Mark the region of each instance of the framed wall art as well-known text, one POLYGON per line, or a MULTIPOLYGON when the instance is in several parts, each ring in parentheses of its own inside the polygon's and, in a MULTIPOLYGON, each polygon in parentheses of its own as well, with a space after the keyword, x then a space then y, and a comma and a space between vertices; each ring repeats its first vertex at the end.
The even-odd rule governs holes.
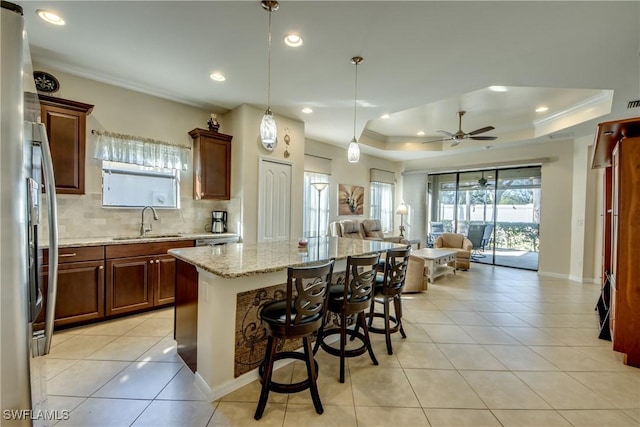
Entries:
POLYGON ((355 185, 339 184, 338 187, 338 215, 363 215, 364 203, 364 187, 355 185))

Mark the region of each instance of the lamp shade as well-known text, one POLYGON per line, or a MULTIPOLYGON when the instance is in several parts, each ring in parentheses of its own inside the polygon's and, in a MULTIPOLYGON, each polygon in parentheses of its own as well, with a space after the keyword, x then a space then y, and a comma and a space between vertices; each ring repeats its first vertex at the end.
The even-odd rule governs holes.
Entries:
POLYGON ((351 163, 355 163, 359 162, 360 154, 360 149, 357 141, 354 137, 351 141, 349 146, 348 149, 348 161, 351 163))
POLYGON ((270 109, 271 108, 267 108, 261 122, 260 127, 260 131, 261 141, 263 145, 268 145, 274 147, 276 143, 277 137, 277 128, 275 120, 270 109))
POLYGON ((401 203, 397 208, 395 212, 396 214, 403 215, 407 215, 408 213, 408 209, 407 205, 403 202, 401 202, 401 203))
POLYGON ((316 183, 311 183, 311 184, 316 190, 320 192, 326 188, 328 187, 329 183, 325 182, 314 182, 316 183))

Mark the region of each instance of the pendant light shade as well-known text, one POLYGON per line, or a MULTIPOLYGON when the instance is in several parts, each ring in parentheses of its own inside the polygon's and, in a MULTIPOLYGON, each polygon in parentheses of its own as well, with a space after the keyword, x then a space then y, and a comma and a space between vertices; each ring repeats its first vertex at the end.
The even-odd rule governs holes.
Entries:
POLYGON ((262 118, 260 126, 260 136, 263 147, 270 151, 274 149, 277 143, 277 127, 276 122, 270 107, 270 94, 271 72, 271 13, 279 8, 279 3, 276 1, 262 0, 261 5, 269 14, 268 39, 268 86, 267 90, 268 94, 267 104, 267 108, 262 118))
POLYGON ((355 163, 359 162, 360 156, 360 150, 358 142, 356 138, 356 124, 357 102, 357 71, 358 65, 363 62, 363 58, 358 56, 351 58, 352 65, 353 63, 356 67, 355 74, 355 85, 354 108, 353 137, 349 145, 348 150, 348 161, 351 163, 355 163))

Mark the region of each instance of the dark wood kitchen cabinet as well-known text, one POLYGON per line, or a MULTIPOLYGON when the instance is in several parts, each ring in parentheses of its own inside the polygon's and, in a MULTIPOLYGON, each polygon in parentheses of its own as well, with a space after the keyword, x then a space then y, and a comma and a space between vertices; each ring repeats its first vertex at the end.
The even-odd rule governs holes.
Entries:
POLYGON ((41 119, 46 128, 51 150, 57 193, 66 194, 85 194, 85 160, 86 116, 93 110, 93 105, 44 95, 39 95, 41 107, 41 119))
POLYGON ((106 247, 106 316, 110 316, 137 311, 173 303, 176 277, 176 263, 175 258, 167 254, 168 249, 194 246, 195 242, 191 240, 162 242, 119 245, 110 245, 106 247))
MULTIPOLYGON (((96 320, 104 317, 104 246, 94 246, 92 247, 71 247, 59 249, 58 282, 58 287, 55 311, 55 326, 60 326, 96 320)), ((42 275, 44 307, 46 307, 48 283, 48 252, 46 248, 43 252, 43 262, 42 275)), ((44 308, 38 317, 35 327, 40 328, 44 326, 45 310, 44 308)))
POLYGON ((231 195, 231 144, 232 136, 197 128, 189 132, 194 142, 194 154, 193 177, 194 199, 212 199, 229 200, 231 195))

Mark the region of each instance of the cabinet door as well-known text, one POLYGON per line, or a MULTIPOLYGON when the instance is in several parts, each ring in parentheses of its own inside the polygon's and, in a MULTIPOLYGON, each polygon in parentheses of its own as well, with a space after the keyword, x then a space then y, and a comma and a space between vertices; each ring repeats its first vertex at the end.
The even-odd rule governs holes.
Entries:
POLYGON ((138 257, 107 260, 106 310, 106 316, 135 311, 152 307, 153 305, 153 290, 152 281, 153 269, 156 257, 144 256, 146 257, 138 257))
POLYGON ((58 98, 54 98, 42 95, 40 99, 41 103, 41 119, 47 130, 53 163, 57 192, 69 194, 84 194, 86 115, 93 109, 92 105, 77 102, 58 98))
POLYGON ((195 129, 189 133, 194 141, 194 199, 214 199, 229 200, 231 192, 230 190, 231 172, 231 136, 208 131, 201 129, 195 129))
MULTIPOLYGON (((58 287, 55 311, 55 326, 64 325, 99 319, 104 316, 104 261, 65 263, 59 265, 58 276, 58 287)), ((42 278, 44 282, 44 305, 46 308, 47 296, 48 266, 44 266, 42 278)), ((42 310, 36 322, 36 328, 44 327, 45 310, 42 310)))
POLYGON ((157 257, 155 261, 155 271, 157 274, 155 280, 155 286, 154 305, 158 306, 161 305, 170 304, 174 302, 176 275, 176 259, 170 255, 163 255, 157 257))

